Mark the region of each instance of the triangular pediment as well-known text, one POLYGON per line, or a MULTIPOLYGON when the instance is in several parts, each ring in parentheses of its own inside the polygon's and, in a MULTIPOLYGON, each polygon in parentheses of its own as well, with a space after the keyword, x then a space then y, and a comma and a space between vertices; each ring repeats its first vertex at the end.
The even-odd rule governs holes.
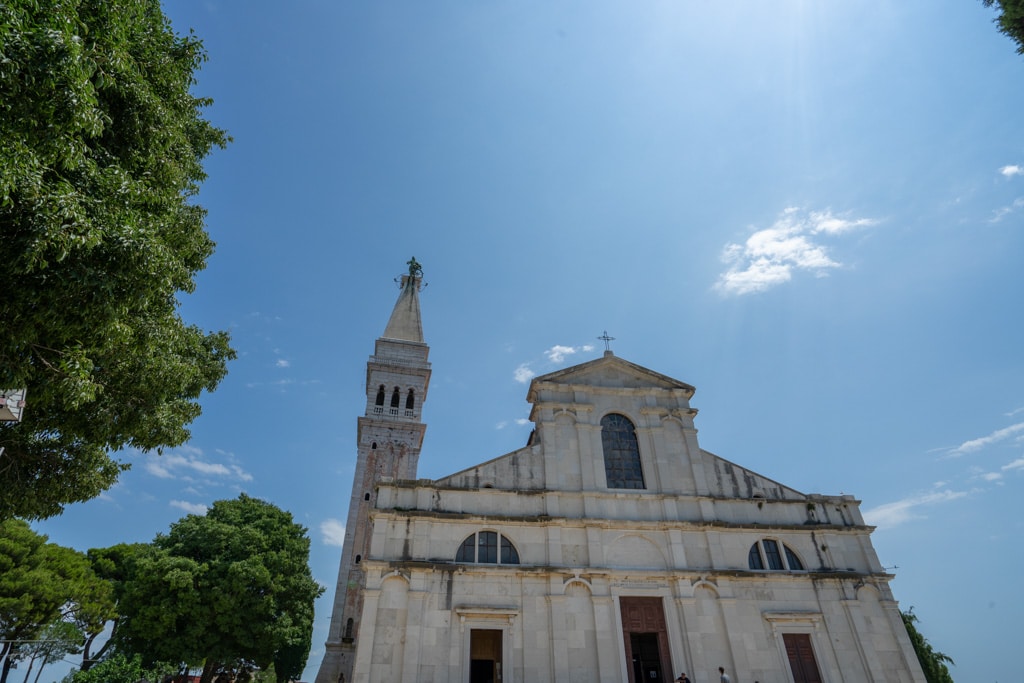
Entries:
POLYGON ((640 389, 650 388, 687 391, 692 394, 694 387, 688 384, 628 361, 607 352, 601 358, 536 377, 531 382, 531 395, 543 385, 548 384, 640 389))

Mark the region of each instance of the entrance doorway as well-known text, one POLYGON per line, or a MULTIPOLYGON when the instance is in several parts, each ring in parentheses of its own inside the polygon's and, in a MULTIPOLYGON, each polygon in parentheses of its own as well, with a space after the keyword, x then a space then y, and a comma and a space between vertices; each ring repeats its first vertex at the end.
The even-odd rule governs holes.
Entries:
POLYGON ((472 629, 470 636, 470 683, 499 683, 502 679, 502 631, 493 629, 472 629))
POLYGON ((816 663, 809 634, 799 634, 785 633, 783 638, 793 677, 794 683, 823 683, 816 663))
POLYGON ((661 598, 651 597, 620 597, 620 605, 623 628, 623 639, 625 650, 629 683, 668 683, 672 669, 669 654, 667 632, 661 598))

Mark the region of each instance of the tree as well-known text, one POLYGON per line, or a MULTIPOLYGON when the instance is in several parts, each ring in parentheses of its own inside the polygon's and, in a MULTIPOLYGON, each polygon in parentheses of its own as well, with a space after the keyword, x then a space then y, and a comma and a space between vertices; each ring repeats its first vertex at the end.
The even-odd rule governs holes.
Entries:
POLYGON ((87 671, 75 671, 65 677, 62 683, 136 683, 140 681, 152 681, 161 680, 165 675, 177 673, 173 668, 163 665, 148 668, 143 666, 141 657, 137 655, 131 657, 121 654, 116 654, 87 671))
POLYGON ((59 621, 73 622, 77 615, 87 622, 94 615, 107 613, 112 605, 109 585, 94 574, 85 555, 71 549, 47 542, 47 538, 34 532, 21 520, 0 521, 0 683, 4 683, 14 662, 33 656, 32 645, 37 644, 45 630, 59 621))
POLYGON ((27 645, 24 649, 24 655, 29 663, 24 680, 27 683, 35 664, 39 661, 39 667, 35 679, 36 683, 40 677, 44 668, 50 663, 59 660, 69 654, 75 654, 79 652, 84 638, 77 625, 71 622, 58 619, 44 628, 38 635, 38 640, 27 645))
POLYGON ((915 625, 918 620, 912 608, 905 612, 900 612, 909 636, 928 683, 954 683, 946 664, 955 664, 952 658, 933 649, 926 639, 920 634, 915 625))
POLYGON ((65 504, 92 498, 113 484, 126 465, 108 454, 128 447, 146 451, 179 445, 189 438, 187 426, 199 413, 198 396, 217 387, 234 355, 225 332, 205 332, 181 320, 178 296, 193 291, 195 274, 204 267, 214 245, 204 228, 205 211, 191 201, 205 175, 201 162, 214 147, 226 144, 226 134, 202 118, 201 109, 210 102, 190 94, 195 72, 205 57, 199 39, 175 35, 157 0, 34 0, 30 2, 0 2, 0 258, 6 279, 0 302, 0 389, 27 388, 27 405, 20 423, 0 424, 0 518, 42 519, 59 513, 65 504))
POLYGON ((1000 31, 1015 41, 1018 46, 1017 50, 1018 54, 1024 54, 1024 0, 982 0, 985 7, 991 7, 996 1, 1000 10, 1000 14, 996 21, 1000 31))
POLYGON ((312 636, 313 603, 323 590, 313 579, 308 565, 309 541, 305 528, 293 522, 291 515, 268 503, 242 494, 238 499, 217 501, 204 516, 188 515, 155 539, 152 552, 135 559, 135 574, 126 581, 120 608, 123 618, 118 628, 118 648, 142 655, 143 663, 156 660, 180 662, 203 667, 202 683, 208 683, 218 670, 275 667, 279 681, 303 669, 312 636))

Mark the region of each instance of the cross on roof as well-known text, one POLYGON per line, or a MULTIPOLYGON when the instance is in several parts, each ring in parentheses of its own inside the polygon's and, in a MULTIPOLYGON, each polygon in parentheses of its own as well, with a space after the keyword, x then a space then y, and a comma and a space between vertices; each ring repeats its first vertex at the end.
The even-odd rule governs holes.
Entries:
POLYGON ((599 336, 598 339, 604 341, 605 345, 605 350, 610 352, 610 342, 616 339, 608 335, 607 331, 605 330, 602 336, 599 336))

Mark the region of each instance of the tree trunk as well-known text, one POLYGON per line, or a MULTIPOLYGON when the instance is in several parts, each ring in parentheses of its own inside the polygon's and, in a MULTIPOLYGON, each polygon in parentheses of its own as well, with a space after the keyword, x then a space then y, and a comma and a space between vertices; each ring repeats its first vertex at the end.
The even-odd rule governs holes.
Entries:
POLYGON ((8 676, 10 670, 13 662, 10 656, 9 657, 10 650, 8 649, 7 655, 4 659, 2 669, 0 669, 0 683, 6 683, 8 676))
MULTIPOLYGON (((212 683, 217 666, 218 663, 213 661, 207 660, 204 666, 201 676, 200 683, 212 683)), ((4 683, 1 680, 0 683, 4 683)))

